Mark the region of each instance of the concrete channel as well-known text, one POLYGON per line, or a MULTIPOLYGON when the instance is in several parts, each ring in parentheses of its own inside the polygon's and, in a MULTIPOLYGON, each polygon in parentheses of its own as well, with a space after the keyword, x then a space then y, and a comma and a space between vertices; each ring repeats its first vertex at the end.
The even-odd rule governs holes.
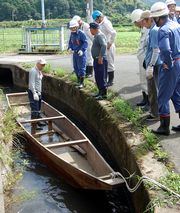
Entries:
MULTIPOLYGON (((85 91, 76 89, 70 82, 66 82, 61 79, 45 74, 43 81, 43 90, 44 96, 46 101, 52 105, 57 108, 61 105, 66 106, 74 117, 78 117, 88 129, 94 133, 97 139, 100 143, 102 150, 104 147, 108 150, 113 161, 115 161, 119 171, 126 176, 128 174, 121 168, 126 168, 127 171, 132 174, 132 173, 136 172, 136 175, 142 176, 146 172, 142 164, 140 166, 136 158, 134 150, 134 146, 131 146, 127 140, 126 136, 121 128, 118 124, 113 121, 110 115, 105 102, 97 102, 89 95, 85 91)), ((16 65, 2 64, 0 66, 0 70, 5 70, 9 73, 8 79, 12 80, 13 85, 20 88, 24 91, 27 89, 28 79, 28 72, 22 68, 16 65)), ((144 212, 148 203, 150 202, 150 194, 142 184, 141 187, 135 192, 131 194, 135 212, 140 213, 144 212)), ((132 186, 136 184, 134 181, 131 182, 132 186)), ((148 161, 149 158, 145 159, 148 161)), ((3 75, 3 71, 1 74, 3 75)))

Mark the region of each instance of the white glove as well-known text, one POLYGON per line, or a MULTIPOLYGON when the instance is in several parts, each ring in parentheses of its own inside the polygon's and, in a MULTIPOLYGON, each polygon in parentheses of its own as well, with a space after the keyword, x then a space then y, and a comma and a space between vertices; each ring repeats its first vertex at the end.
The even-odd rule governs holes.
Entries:
POLYGON ((33 97, 35 101, 39 101, 39 97, 37 93, 35 93, 34 92, 33 97))
POLYGON ((79 50, 78 53, 79 56, 82 56, 83 55, 83 51, 81 50, 79 50))
POLYGON ((153 70, 154 70, 152 66, 148 66, 146 70, 146 78, 150 80, 151 79, 153 78, 153 70))

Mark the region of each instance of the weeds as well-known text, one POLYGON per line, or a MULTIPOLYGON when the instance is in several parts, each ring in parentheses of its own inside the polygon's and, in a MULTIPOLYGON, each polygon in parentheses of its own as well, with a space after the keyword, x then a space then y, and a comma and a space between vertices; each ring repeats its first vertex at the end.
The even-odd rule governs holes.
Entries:
POLYGON ((44 74, 45 73, 49 73, 49 75, 52 71, 52 68, 51 64, 47 64, 43 69, 44 74))
POLYGON ((140 108, 138 108, 134 110, 131 107, 128 102, 117 97, 112 100, 112 104, 118 112, 120 112, 128 121, 132 122, 133 125, 138 126, 140 121, 142 112, 140 108))
POLYGON ((62 68, 58 68, 54 70, 54 74, 57 76, 61 78, 65 76, 66 73, 65 72, 62 68))

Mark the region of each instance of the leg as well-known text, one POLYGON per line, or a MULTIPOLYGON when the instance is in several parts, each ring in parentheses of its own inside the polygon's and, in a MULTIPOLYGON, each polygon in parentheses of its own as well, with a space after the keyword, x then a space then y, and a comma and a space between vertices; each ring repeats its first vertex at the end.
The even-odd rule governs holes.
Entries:
POLYGON ((78 74, 80 82, 79 87, 80 89, 84 87, 84 79, 86 72, 86 54, 85 52, 82 56, 78 56, 77 59, 78 70, 78 74))
POLYGON ((108 68, 107 70, 108 80, 107 86, 111 86, 113 85, 114 75, 115 68, 114 63, 115 50, 115 46, 113 43, 109 50, 107 50, 107 54, 108 68))

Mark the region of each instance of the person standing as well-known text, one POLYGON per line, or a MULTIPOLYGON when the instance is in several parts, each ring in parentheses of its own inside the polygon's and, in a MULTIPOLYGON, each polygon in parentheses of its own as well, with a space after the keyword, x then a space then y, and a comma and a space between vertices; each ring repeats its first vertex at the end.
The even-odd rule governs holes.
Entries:
POLYGON ((115 50, 115 46, 114 41, 115 43, 116 32, 113 27, 111 22, 98 10, 96 10, 92 13, 92 17, 95 22, 99 24, 100 28, 100 29, 105 36, 106 36, 107 44, 107 51, 108 69, 108 73, 107 80, 108 78, 107 86, 112 86, 113 84, 114 78, 114 74, 115 68, 114 64, 115 50))
MULTIPOLYGON (((160 51, 160 55, 162 62, 162 64, 160 68, 158 84, 158 100, 160 120, 160 125, 158 129, 153 131, 154 133, 164 135, 170 135, 170 110, 169 103, 170 99, 172 100, 176 113, 178 113, 180 119, 180 25, 176 22, 169 20, 168 15, 169 11, 165 3, 161 2, 156 2, 158 3, 153 4, 151 8, 151 16, 154 20, 157 26, 160 27, 158 33, 158 42, 160 51)), ((172 129, 176 131, 180 131, 180 126, 172 127, 172 129)))
POLYGON ((141 102, 137 103, 137 106, 144 106, 148 107, 149 105, 148 95, 147 88, 146 72, 144 66, 143 68, 143 63, 144 61, 147 48, 148 35, 149 31, 148 29, 143 27, 142 22, 140 19, 141 15, 143 11, 140 9, 135 9, 131 14, 131 19, 133 24, 134 22, 134 25, 141 29, 141 34, 138 51, 137 53, 137 57, 139 62, 139 72, 140 82, 142 93, 143 98, 141 102))
MULTIPOLYGON (((29 80, 28 95, 30 103, 31 111, 31 119, 36 119, 41 118, 40 111, 41 113, 41 108, 42 90, 42 80, 43 76, 42 72, 47 62, 42 58, 40 58, 37 62, 35 67, 31 69, 31 70, 29 73, 29 80)), ((37 130, 42 130, 41 126, 45 126, 46 124, 41 122, 37 122, 37 125, 40 127, 37 127, 37 130)))
POLYGON ((173 0, 166 0, 166 4, 169 10, 169 19, 173 21, 177 22, 177 19, 175 15, 176 9, 176 2, 173 0))
POLYGON ((141 14, 142 26, 148 29, 149 29, 148 44, 148 45, 145 58, 146 74, 146 75, 148 86, 149 101, 150 107, 150 113, 147 117, 146 119, 151 121, 152 120, 157 120, 159 119, 158 110, 158 104, 157 97, 158 87, 157 89, 158 82, 158 78, 159 68, 161 64, 161 61, 159 56, 158 37, 158 32, 159 28, 155 25, 155 23, 151 17, 151 13, 148 9, 141 14))
POLYGON ((104 34, 99 30, 99 25, 96 23, 90 23, 90 30, 92 34, 94 37, 92 48, 91 50, 93 59, 94 59, 94 64, 95 80, 99 91, 97 95, 95 96, 96 100, 102 100, 107 98, 107 68, 108 64, 107 59, 107 49, 106 51, 107 45, 106 38, 104 34))
POLYGON ((180 24, 180 6, 176 6, 176 18, 178 23, 180 24))
POLYGON ((75 15, 72 19, 73 19, 77 21, 79 25, 79 29, 81 29, 85 34, 87 38, 88 44, 87 52, 86 69, 86 77, 89 78, 93 76, 93 59, 91 53, 91 49, 92 45, 93 37, 90 31, 89 24, 83 21, 82 20, 80 16, 75 15))
POLYGON ((69 24, 69 27, 71 31, 70 39, 69 40, 68 49, 70 49, 73 53, 73 64, 74 70, 76 74, 78 80, 79 86, 78 85, 79 89, 80 89, 84 87, 84 79, 86 71, 86 52, 88 45, 87 39, 85 34, 84 33, 84 32, 79 29, 79 25, 77 21, 72 19, 69 24))

